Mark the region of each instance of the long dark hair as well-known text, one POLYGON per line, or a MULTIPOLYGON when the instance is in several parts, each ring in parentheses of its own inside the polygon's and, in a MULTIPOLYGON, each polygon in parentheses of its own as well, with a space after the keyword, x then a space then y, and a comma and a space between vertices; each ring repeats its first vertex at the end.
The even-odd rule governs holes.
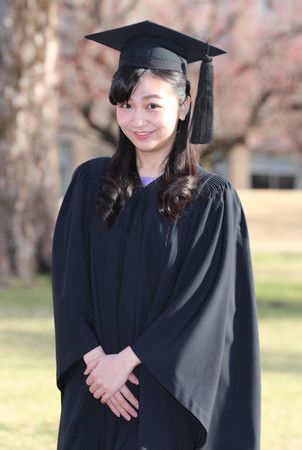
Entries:
MULTIPOLYGON (((160 187, 157 193, 158 210, 162 216, 169 221, 177 219, 181 214, 184 208, 192 203, 192 193, 198 184, 196 155, 189 143, 189 133, 191 110, 191 106, 184 120, 178 120, 175 140, 168 156, 160 187)), ((115 221, 117 216, 124 208, 126 203, 139 183, 136 161, 135 147, 119 127, 120 136, 116 151, 101 176, 97 198, 96 212, 105 227, 109 229, 115 221)), ((142 76, 147 72, 154 76, 164 80, 171 84, 178 99, 180 105, 185 101, 186 97, 191 95, 191 83, 184 74, 174 71, 137 68, 130 66, 123 66, 114 74, 109 94, 109 100, 114 105, 127 102, 142 76)))

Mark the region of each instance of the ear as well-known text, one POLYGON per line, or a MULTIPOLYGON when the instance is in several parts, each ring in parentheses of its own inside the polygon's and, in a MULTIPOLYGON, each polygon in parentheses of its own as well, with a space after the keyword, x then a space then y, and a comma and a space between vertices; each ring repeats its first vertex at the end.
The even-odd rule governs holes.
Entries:
POLYGON ((188 95, 186 98, 186 99, 180 107, 179 114, 179 119, 183 121, 183 119, 184 121, 189 110, 191 102, 191 97, 188 95))

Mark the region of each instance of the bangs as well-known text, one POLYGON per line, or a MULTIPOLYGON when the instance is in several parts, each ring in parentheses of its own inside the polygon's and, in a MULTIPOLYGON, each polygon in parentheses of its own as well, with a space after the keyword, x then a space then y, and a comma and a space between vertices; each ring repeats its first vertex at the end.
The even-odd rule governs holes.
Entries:
POLYGON ((137 68, 130 66, 123 66, 114 75, 109 93, 109 99, 111 104, 115 105, 121 103, 127 102, 138 83, 140 79, 147 69, 141 68, 137 68))

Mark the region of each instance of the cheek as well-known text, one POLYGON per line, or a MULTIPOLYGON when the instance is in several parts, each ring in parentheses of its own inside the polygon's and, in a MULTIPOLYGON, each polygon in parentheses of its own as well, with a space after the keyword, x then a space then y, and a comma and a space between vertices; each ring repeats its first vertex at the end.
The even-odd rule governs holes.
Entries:
POLYGON ((121 128, 122 127, 126 125, 125 124, 127 123, 127 115, 124 110, 120 109, 122 108, 117 108, 116 111, 116 118, 117 122, 121 128))
POLYGON ((160 123, 162 127, 166 129, 168 131, 173 131, 177 125, 178 121, 178 117, 175 111, 171 110, 170 111, 166 111, 165 114, 161 115, 160 119, 160 123))
POLYGON ((177 99, 174 97, 169 97, 167 100, 166 106, 163 110, 161 116, 161 120, 163 125, 166 129, 167 132, 173 132, 177 126, 179 118, 179 107, 177 99))

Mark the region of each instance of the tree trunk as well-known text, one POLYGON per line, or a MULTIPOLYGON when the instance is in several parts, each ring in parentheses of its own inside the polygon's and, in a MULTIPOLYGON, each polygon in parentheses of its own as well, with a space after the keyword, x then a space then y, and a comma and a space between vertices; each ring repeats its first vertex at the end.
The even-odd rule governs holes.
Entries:
POLYGON ((51 241, 55 215, 52 209, 59 194, 59 175, 56 131, 57 123, 57 104, 56 93, 58 84, 56 66, 58 45, 56 40, 57 10, 56 0, 39 0, 33 1, 7 0, 1 25, 0 64, 0 90, 1 94, 0 107, 0 201, 1 216, 0 221, 0 283, 5 283, 13 276, 21 277, 29 282, 34 274, 49 269, 50 265, 51 241))
POLYGON ((246 145, 241 143, 233 146, 228 155, 228 177, 236 189, 245 189, 250 188, 250 166, 249 168, 250 160, 250 154, 249 150, 246 145))

